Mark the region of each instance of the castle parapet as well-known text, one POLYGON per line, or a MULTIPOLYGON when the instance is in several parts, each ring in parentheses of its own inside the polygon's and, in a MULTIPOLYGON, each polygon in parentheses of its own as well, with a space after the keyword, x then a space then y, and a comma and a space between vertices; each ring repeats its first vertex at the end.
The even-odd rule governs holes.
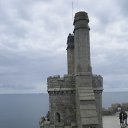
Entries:
POLYGON ((100 75, 93 75, 92 80, 93 85, 92 83, 94 91, 103 91, 103 77, 100 75))
POLYGON ((51 76, 47 78, 47 80, 48 90, 55 89, 59 89, 62 88, 60 89, 65 88, 75 88, 75 80, 73 75, 64 75, 64 77, 60 77, 60 75, 55 75, 57 76, 51 76))
POLYGON ((41 119, 39 123, 40 127, 41 128, 49 128, 50 126, 50 121, 42 121, 41 119))

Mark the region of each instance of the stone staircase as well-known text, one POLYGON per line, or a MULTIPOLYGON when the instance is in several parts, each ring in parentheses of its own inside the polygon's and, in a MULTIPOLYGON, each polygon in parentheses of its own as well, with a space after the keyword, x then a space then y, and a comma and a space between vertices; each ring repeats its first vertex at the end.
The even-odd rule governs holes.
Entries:
POLYGON ((78 101, 76 102, 79 102, 78 106, 77 110, 78 108, 80 118, 80 122, 81 126, 94 126, 99 124, 97 116, 97 114, 95 102, 95 98, 94 93, 92 87, 90 87, 78 86, 76 89, 76 91, 77 97, 76 97, 78 101))

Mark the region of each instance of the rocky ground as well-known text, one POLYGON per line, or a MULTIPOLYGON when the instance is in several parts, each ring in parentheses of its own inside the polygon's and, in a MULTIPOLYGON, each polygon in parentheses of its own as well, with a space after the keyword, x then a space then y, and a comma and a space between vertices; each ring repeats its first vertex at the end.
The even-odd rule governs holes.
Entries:
MULTIPOLYGON (((117 113, 116 115, 112 116, 104 116, 103 119, 103 128, 120 128, 120 126, 119 117, 117 113)), ((126 127, 124 128, 128 128, 128 126, 126 127)))
POLYGON ((120 125, 118 117, 112 116, 104 116, 103 119, 103 128, 120 128, 120 125))

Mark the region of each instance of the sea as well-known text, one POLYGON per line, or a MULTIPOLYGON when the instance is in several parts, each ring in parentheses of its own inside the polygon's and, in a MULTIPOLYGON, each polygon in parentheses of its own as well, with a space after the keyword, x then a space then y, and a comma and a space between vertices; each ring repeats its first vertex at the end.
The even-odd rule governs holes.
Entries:
MULTIPOLYGON (((48 94, 42 93, 38 94, 0 94, 0 128, 39 128, 39 123, 38 123, 41 116, 45 116, 48 110, 49 106, 48 104, 49 104, 48 94)), ((103 107, 108 108, 106 107, 110 107, 112 103, 124 103, 128 102, 128 92, 103 92, 103 107)))

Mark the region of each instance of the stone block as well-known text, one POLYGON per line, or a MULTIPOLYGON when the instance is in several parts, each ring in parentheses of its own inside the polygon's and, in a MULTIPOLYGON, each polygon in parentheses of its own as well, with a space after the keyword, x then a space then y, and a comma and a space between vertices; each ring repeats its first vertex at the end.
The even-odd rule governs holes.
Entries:
POLYGON ((80 101, 87 100, 95 100, 94 94, 93 96, 80 97, 79 98, 80 101))
POLYGON ((81 89, 78 89, 78 92, 81 93, 93 93, 93 90, 89 89, 91 90, 82 89, 84 90, 81 89))
POLYGON ((91 117, 89 118, 81 118, 81 123, 84 125, 89 125, 92 124, 90 125, 95 124, 99 124, 98 119, 97 117, 91 117))
POLYGON ((87 97, 94 96, 94 93, 79 93, 79 96, 82 97, 87 97))
POLYGON ((94 111, 94 109, 92 110, 82 110, 80 111, 80 115, 83 119, 84 118, 97 117, 97 115, 96 108, 94 111))
POLYGON ((87 110, 91 110, 89 109, 94 110, 92 109, 96 110, 96 106, 91 104, 86 104, 88 105, 80 105, 80 109, 87 110))

